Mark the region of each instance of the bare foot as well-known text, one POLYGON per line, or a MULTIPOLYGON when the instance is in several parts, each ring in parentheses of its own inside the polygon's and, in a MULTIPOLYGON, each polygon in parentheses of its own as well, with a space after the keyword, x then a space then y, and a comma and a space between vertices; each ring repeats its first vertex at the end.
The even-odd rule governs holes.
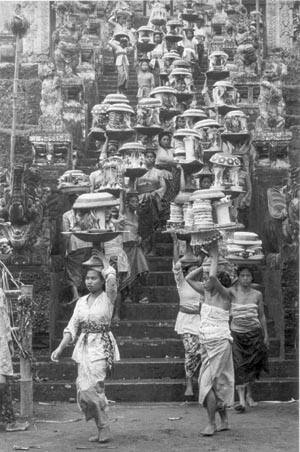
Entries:
POLYGON ((194 395, 193 390, 191 387, 187 387, 185 392, 184 395, 187 396, 192 396, 194 395))
POLYGON ((110 429, 108 426, 99 430, 99 437, 98 441, 101 443, 105 443, 109 441, 110 441, 111 437, 110 433, 110 429))
POLYGON ((146 254, 146 256, 151 257, 156 256, 156 253, 154 249, 149 250, 146 254))
POLYGON ((28 429, 30 425, 29 422, 19 423, 20 422, 15 422, 13 423, 7 424, 6 428, 6 432, 11 432, 24 431, 28 429))
POLYGON ((133 303, 133 300, 128 296, 127 296, 124 301, 124 303, 133 303))
POLYGON ((112 323, 117 326, 118 326, 120 322, 120 318, 119 315, 115 315, 112 320, 112 323))
POLYGON ((208 424, 206 427, 201 433, 203 436, 213 436, 216 430, 216 428, 215 424, 208 424))
POLYGON ((98 442, 99 440, 99 435, 93 435, 95 436, 91 436, 88 440, 90 442, 98 442))
POLYGON ((235 406, 234 409, 240 413, 244 413, 246 409, 247 408, 243 405, 239 404, 235 406))
POLYGON ((252 397, 246 396, 246 402, 249 407, 255 407, 259 404, 258 403, 254 401, 252 397))
POLYGON ((143 304, 148 304, 149 302, 149 301, 148 297, 144 297, 138 301, 138 303, 143 304))
POLYGON ((223 421, 217 429, 218 432, 230 430, 229 426, 228 421, 223 421))

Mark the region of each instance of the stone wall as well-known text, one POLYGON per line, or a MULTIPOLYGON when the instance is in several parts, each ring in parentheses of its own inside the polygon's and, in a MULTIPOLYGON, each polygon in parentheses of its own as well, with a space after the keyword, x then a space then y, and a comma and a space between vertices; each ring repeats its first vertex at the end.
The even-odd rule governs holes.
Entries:
MULTIPOLYGON (((45 58, 49 55, 50 39, 50 1, 22 1, 22 11, 24 15, 30 23, 30 27, 26 35, 23 40, 23 49, 24 57, 29 61, 37 61, 41 58, 45 58)), ((6 31, 6 25, 11 19, 15 10, 16 5, 21 2, 13 1, 0 1, 0 32, 6 31)))
MULTIPOLYGON (((40 114, 41 86, 41 81, 38 77, 38 64, 23 64, 20 69, 18 88, 17 109, 17 127, 22 129, 26 126, 33 125, 37 125, 40 114)), ((0 63, 0 90, 1 106, 0 127, 10 127, 12 122, 12 97, 13 83, 14 65, 11 63, 0 63)))

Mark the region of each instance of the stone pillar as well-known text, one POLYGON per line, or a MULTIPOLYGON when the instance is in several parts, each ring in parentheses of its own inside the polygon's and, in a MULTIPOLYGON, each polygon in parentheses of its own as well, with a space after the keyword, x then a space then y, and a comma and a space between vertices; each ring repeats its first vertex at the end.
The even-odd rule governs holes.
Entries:
POLYGON ((266 0, 266 17, 267 39, 267 45, 269 49, 277 47, 281 47, 287 49, 292 47, 293 31, 293 12, 294 0, 266 0))

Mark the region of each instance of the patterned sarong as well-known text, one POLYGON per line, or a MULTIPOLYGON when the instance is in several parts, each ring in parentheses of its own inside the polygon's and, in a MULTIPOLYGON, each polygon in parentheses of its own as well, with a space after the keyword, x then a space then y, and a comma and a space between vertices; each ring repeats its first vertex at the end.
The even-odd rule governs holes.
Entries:
POLYGON ((236 385, 242 385, 254 381, 259 378, 262 371, 268 372, 268 352, 263 340, 263 333, 261 327, 252 331, 240 333, 233 331, 231 333, 233 337, 233 356, 235 375, 235 379, 236 385))
POLYGON ((199 367, 201 362, 200 345, 199 337, 200 336, 188 333, 182 334, 183 343, 185 351, 185 373, 187 378, 193 377, 199 367))
POLYGON ((12 423, 15 421, 15 417, 13 409, 12 401, 12 397, 11 384, 10 378, 6 377, 6 382, 3 386, 2 391, 0 388, 0 423, 9 424, 7 423, 12 423))

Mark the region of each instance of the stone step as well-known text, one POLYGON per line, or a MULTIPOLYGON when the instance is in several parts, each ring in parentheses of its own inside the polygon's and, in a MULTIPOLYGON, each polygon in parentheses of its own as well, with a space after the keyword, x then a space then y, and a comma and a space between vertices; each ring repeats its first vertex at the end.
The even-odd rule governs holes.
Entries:
MULTIPOLYGON (((166 378, 181 379, 185 379, 184 366, 184 360, 181 358, 170 358, 134 359, 123 359, 119 362, 115 363, 111 377, 112 380, 152 379, 162 379, 166 378)), ((47 380, 73 382, 76 378, 76 363, 70 359, 64 359, 58 363, 52 363, 47 355, 44 362, 40 360, 33 364, 33 372, 35 381, 47 380)), ((287 360, 281 361, 274 358, 270 358, 269 367, 269 375, 264 374, 263 377, 282 378, 280 379, 293 377, 295 378, 299 376, 298 368, 298 364, 296 360, 287 360)), ((15 374, 19 373, 19 364, 15 362, 14 367, 15 374)))
MULTIPOLYGON (((178 338, 178 335, 174 329, 176 319, 163 321, 157 320, 140 320, 130 321, 126 320, 121 320, 118 326, 114 325, 112 327, 112 331, 116 338, 120 337, 149 338, 159 338, 163 339, 170 338, 178 338)), ((56 324, 56 337, 62 337, 63 330, 67 324, 67 320, 58 320, 56 324)), ((276 336, 274 322, 271 320, 267 321, 269 336, 275 338, 276 336)))
MULTIPOLYGON (((123 318, 129 321, 134 320, 171 320, 176 318, 178 311, 178 303, 150 303, 146 304, 132 303, 124 303, 122 306, 122 318, 123 318)), ((72 314, 74 307, 73 305, 71 306, 60 306, 58 309, 58 314, 57 318, 61 320, 68 320, 72 314)))
MULTIPOLYGON (((150 379, 145 380, 139 379, 135 380, 108 380, 105 385, 105 391, 108 399, 118 402, 165 402, 184 401, 185 380, 164 379, 166 380, 150 379)), ((290 398, 298 399, 298 378, 292 378, 280 379, 274 378, 262 379, 253 385, 253 393, 254 399, 258 401, 275 400, 284 401, 292 399, 290 398)), ((69 383, 58 381, 47 381, 49 382, 34 383, 34 400, 42 402, 61 401, 59 402, 67 401, 71 398, 76 399, 76 387, 74 383, 69 383)), ((19 398, 19 384, 15 382, 13 394, 15 398, 19 398)), ((194 399, 197 402, 197 383, 195 380, 194 385, 195 392, 194 399)))
POLYGON ((140 299, 146 296, 149 300, 150 304, 155 303, 179 303, 179 297, 178 292, 176 286, 138 286, 136 285, 133 291, 134 296, 133 297, 133 301, 137 303, 140 299))
POLYGON ((172 257, 158 257, 154 256, 156 257, 148 257, 147 259, 149 267, 149 270, 153 272, 166 271, 171 271, 172 269, 172 257))
MULTIPOLYGON (((169 338, 163 339, 159 338, 140 338, 116 337, 120 354, 123 359, 128 358, 167 358, 165 357, 178 358, 184 358, 184 348, 181 339, 169 338)), ((269 357, 279 357, 279 348, 280 344, 278 339, 270 339, 269 357)), ((70 357, 73 349, 71 346, 64 350, 63 356, 70 357)), ((60 339, 56 339, 54 342, 56 347, 59 343, 60 339)))
MULTIPOLYGON (((145 337, 150 338, 178 338, 178 334, 174 331, 175 320, 165 321, 158 321, 156 320, 152 321, 148 321, 134 320, 136 321, 121 320, 118 326, 114 325, 112 327, 112 331, 115 337, 130 337, 141 338, 145 337)), ((62 333, 64 328, 66 327, 67 321, 58 320, 56 324, 56 337, 62 337, 62 333)))
MULTIPOLYGON (((173 273, 170 271, 153 271, 149 273, 147 277, 147 284, 150 286, 175 286, 175 282, 173 273)), ((163 248, 164 244, 157 244, 158 248, 163 248)))

